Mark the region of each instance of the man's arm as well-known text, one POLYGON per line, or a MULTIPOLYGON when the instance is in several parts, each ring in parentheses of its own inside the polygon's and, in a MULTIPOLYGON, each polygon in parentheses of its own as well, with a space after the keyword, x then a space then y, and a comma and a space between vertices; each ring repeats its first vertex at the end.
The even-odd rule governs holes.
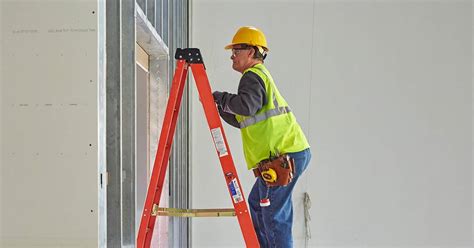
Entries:
POLYGON ((224 112, 220 106, 218 104, 218 110, 220 115, 225 122, 232 126, 237 127, 235 128, 240 128, 240 126, 238 122, 235 117, 235 115, 230 113, 224 112))
POLYGON ((237 94, 234 94, 226 92, 221 92, 217 91, 213 93, 214 98, 216 102, 220 107, 223 112, 228 113, 233 115, 252 116, 266 104, 266 93, 263 80, 256 74, 249 71, 244 74, 241 79, 239 85, 237 94))

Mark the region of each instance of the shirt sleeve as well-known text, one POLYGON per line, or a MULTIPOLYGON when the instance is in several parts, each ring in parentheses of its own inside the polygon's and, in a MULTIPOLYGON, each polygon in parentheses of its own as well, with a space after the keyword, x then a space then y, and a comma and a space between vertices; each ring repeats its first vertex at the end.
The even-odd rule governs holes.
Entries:
POLYGON ((238 122, 235 117, 235 115, 230 113, 224 112, 220 106, 218 106, 218 110, 220 115, 225 122, 234 127, 239 128, 240 128, 240 126, 238 122))
POLYGON ((254 72, 248 71, 242 77, 240 81, 237 94, 234 94, 226 92, 215 92, 214 95, 216 101, 219 106, 221 106, 223 112, 229 113, 234 115, 251 116, 255 115, 266 103, 266 93, 263 80, 256 74, 254 72))

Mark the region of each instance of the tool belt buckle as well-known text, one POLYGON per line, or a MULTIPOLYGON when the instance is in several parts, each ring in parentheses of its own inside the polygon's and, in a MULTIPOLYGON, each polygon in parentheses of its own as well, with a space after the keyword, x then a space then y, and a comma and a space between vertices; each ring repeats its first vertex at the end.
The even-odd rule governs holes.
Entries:
POLYGON ((261 177, 264 181, 268 187, 281 186, 285 186, 289 184, 293 179, 295 166, 294 159, 285 154, 277 156, 271 157, 268 159, 263 160, 257 164, 257 168, 254 169, 254 173, 256 177, 261 177))

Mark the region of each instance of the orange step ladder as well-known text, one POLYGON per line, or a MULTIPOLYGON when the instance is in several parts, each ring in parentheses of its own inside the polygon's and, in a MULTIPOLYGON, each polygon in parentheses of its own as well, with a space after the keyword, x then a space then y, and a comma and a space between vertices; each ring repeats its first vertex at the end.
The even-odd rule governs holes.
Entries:
POLYGON ((219 115, 214 100, 200 50, 196 48, 187 48, 183 49, 177 48, 175 56, 177 62, 163 124, 151 178, 149 185, 137 239, 137 247, 150 247, 152 235, 154 228, 156 217, 160 215, 188 217, 213 216, 236 216, 239 222, 240 227, 247 247, 259 247, 259 243, 255 232, 245 198, 229 148, 219 115), (207 210, 178 210, 174 209, 170 211, 163 208, 159 208, 159 204, 168 163, 172 143, 177 121, 178 113, 180 108, 183 91, 189 68, 191 68, 196 84, 210 130, 221 165, 228 190, 230 194, 234 209, 227 209, 221 210, 217 209, 207 210))

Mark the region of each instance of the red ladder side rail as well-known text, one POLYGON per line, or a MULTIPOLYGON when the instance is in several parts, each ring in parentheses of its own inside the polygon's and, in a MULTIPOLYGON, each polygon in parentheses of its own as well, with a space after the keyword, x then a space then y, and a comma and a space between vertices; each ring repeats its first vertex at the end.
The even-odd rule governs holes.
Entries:
POLYGON ((180 107, 186 78, 188 71, 188 64, 183 60, 178 60, 177 65, 173 79, 172 85, 161 132, 153 169, 148 189, 137 240, 137 247, 150 247, 152 235, 154 228, 156 217, 151 215, 151 212, 154 204, 159 205, 163 185, 169 159, 170 152, 174 134, 175 132, 177 119, 180 107))
POLYGON ((221 165, 226 182, 241 230, 247 247, 259 247, 259 244, 253 225, 239 178, 236 170, 222 125, 214 100, 205 68, 203 63, 190 64, 191 70, 194 77, 201 101, 216 149, 221 165))

